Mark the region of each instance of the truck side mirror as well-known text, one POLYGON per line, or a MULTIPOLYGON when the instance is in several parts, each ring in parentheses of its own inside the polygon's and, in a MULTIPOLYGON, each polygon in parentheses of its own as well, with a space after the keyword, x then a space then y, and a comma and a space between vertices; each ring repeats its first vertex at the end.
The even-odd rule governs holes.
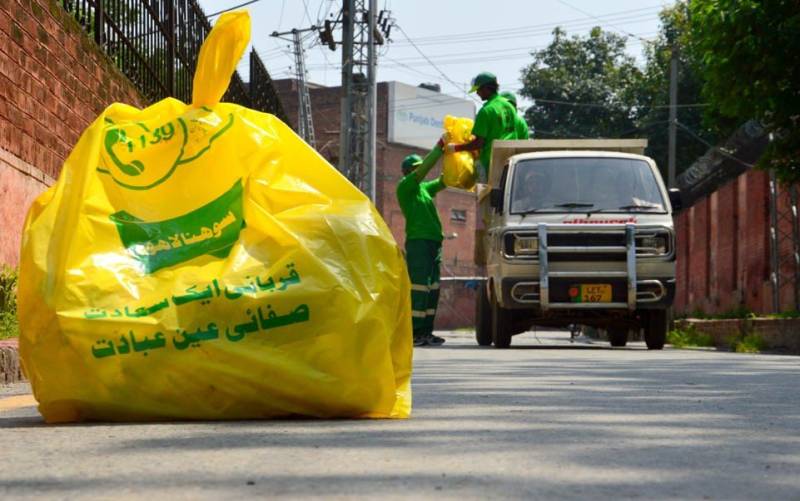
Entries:
POLYGON ((503 204, 503 190, 496 188, 492 188, 490 194, 490 206, 498 212, 502 212, 503 204))
POLYGON ((682 209, 683 207, 682 195, 679 189, 675 188, 668 189, 668 191, 670 202, 672 206, 673 211, 677 211, 682 209))

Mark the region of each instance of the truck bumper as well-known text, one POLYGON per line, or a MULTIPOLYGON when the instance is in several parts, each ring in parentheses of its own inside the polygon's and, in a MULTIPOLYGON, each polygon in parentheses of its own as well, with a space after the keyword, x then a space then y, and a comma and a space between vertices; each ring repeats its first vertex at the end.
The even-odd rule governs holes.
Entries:
MULTIPOLYGON (((651 278, 641 277, 637 280, 636 297, 636 310, 659 309, 666 309, 672 306, 675 297, 676 283, 675 279, 670 277, 651 278)), ((539 299, 539 292, 540 282, 536 279, 511 277, 502 279, 500 286, 503 307, 511 309, 541 309, 541 303, 539 299)), ((550 285, 550 297, 562 304, 569 302, 568 288, 572 285, 569 281, 555 282, 551 280, 550 285)), ((627 293, 627 283, 614 278, 606 280, 601 278, 593 281, 608 282, 612 284, 612 293, 616 302, 623 303, 627 293)), ((597 311, 611 308, 590 303, 575 303, 558 309, 569 310, 592 310, 597 311)), ((618 309, 623 310, 628 309, 627 305, 621 305, 618 309)))

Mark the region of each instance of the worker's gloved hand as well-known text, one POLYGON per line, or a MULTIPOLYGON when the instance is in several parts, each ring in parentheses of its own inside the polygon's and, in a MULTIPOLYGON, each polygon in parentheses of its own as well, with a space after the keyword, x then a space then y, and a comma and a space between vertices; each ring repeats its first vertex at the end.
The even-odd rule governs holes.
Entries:
POLYGON ((446 144, 448 144, 450 140, 450 135, 448 132, 444 132, 441 136, 436 145, 437 146, 442 149, 444 149, 446 144))
POLYGON ((449 143, 445 146, 444 151, 447 153, 455 153, 456 151, 456 146, 458 146, 454 143, 449 143))

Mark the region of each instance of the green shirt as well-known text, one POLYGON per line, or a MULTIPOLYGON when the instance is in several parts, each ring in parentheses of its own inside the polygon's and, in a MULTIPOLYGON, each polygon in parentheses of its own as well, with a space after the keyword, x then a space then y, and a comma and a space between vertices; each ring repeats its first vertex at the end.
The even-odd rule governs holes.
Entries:
POLYGON ((515 127, 516 135, 515 139, 529 139, 529 127, 526 121, 522 116, 517 113, 515 116, 515 127))
POLYGON ((517 138, 515 117, 517 113, 513 106, 504 98, 496 94, 487 100, 477 114, 474 123, 472 131, 473 135, 483 137, 485 142, 480 152, 480 161, 488 176, 488 172, 491 158, 492 144, 494 140, 511 140, 517 138))
POLYGON ((425 182, 419 182, 415 173, 412 172, 402 178, 397 187, 397 196, 400 207, 406 220, 406 240, 421 239, 441 242, 443 238, 442 225, 433 199, 439 191, 443 190, 445 186, 441 178, 425 182))

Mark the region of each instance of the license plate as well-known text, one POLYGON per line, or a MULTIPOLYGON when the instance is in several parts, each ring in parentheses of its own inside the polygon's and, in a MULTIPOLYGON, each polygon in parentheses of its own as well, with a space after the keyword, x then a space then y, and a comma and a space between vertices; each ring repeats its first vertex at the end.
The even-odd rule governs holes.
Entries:
POLYGON ((580 303, 606 303, 611 302, 612 296, 612 288, 610 284, 580 284, 578 285, 574 285, 569 288, 569 294, 571 302, 580 303))

